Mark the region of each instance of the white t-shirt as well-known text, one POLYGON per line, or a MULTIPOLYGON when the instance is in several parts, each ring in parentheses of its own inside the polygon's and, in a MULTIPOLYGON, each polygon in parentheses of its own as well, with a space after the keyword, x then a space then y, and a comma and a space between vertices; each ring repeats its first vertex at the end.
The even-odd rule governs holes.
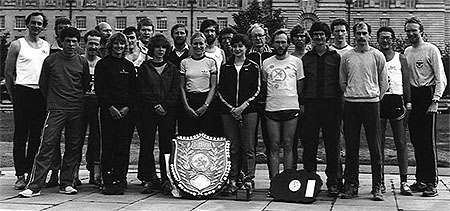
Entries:
POLYGON ((300 109, 299 108, 298 96, 297 89, 297 81, 302 79, 305 77, 303 67, 302 60, 292 55, 288 55, 287 59, 280 60, 276 59, 274 55, 263 61, 262 70, 263 76, 263 80, 267 82, 267 88, 266 111, 296 110, 300 109))
POLYGON ((353 47, 349 45, 345 46, 347 47, 341 48, 337 48, 336 46, 332 45, 330 45, 329 48, 333 50, 337 51, 337 53, 341 56, 345 53, 353 49, 353 47))
POLYGON ((221 53, 224 51, 216 46, 214 46, 214 52, 210 53, 209 52, 205 52, 205 56, 212 58, 216 61, 217 69, 217 79, 219 79, 220 73, 220 69, 225 58, 223 58, 223 54, 221 53))
POLYGON ((185 88, 187 92, 197 92, 202 93, 210 91, 210 80, 212 74, 217 74, 217 68, 215 60, 209 57, 204 56, 200 59, 194 59, 191 57, 182 60, 180 64, 180 73, 185 75, 186 84, 185 88))
POLYGON ((16 62, 16 77, 15 84, 26 86, 34 89, 38 89, 40 85, 38 85, 42 67, 43 62, 50 52, 50 45, 46 40, 41 40, 42 44, 41 48, 34 48, 29 45, 25 38, 19 38, 18 40, 20 44, 20 50, 16 62))

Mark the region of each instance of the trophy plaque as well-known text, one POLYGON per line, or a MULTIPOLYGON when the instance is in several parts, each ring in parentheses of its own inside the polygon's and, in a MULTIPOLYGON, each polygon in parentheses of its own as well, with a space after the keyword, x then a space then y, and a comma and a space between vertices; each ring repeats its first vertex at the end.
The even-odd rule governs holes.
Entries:
POLYGON ((272 178, 270 185, 270 192, 274 198, 275 201, 281 201, 301 203, 313 203, 320 191, 320 187, 321 187, 323 183, 319 175, 313 172, 307 172, 304 170, 297 171, 295 170, 286 170, 272 178))
POLYGON ((172 140, 174 143, 173 151, 170 166, 170 171, 174 182, 176 186, 181 192, 181 196, 187 198, 205 198, 218 192, 225 184, 227 180, 231 165, 229 148, 231 143, 223 137, 212 137, 202 133, 196 135, 187 137, 183 136, 178 136, 172 140))

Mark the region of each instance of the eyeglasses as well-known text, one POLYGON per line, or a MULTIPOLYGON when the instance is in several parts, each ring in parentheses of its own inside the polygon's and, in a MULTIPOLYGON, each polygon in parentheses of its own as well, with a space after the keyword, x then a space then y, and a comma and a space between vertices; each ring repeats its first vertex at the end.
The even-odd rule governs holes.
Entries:
POLYGON ((360 36, 364 36, 368 35, 368 32, 356 32, 355 34, 360 36))

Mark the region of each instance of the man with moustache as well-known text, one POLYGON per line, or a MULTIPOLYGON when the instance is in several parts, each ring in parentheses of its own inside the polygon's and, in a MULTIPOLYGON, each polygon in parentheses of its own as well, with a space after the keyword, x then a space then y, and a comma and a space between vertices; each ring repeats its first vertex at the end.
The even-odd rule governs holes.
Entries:
POLYGON ((31 173, 34 159, 39 147, 41 132, 45 118, 46 103, 38 84, 41 71, 42 64, 50 52, 50 47, 49 43, 39 37, 40 33, 45 29, 48 23, 47 17, 43 13, 35 12, 27 16, 25 20, 27 31, 25 37, 12 42, 9 48, 5 65, 5 73, 6 87, 11 100, 13 104, 14 116, 13 158, 17 179, 14 185, 14 189, 19 190, 24 189, 31 173))
MULTIPOLYGON (((91 79, 88 90, 83 97, 84 101, 84 109, 82 118, 83 126, 82 140, 84 140, 88 126, 89 126, 89 134, 86 155, 87 168, 90 172, 89 177, 89 184, 94 184, 101 187, 100 151, 100 133, 98 116, 99 108, 98 98, 95 94, 94 83, 95 66, 100 59, 98 50, 100 45, 102 35, 96 30, 94 29, 89 31, 84 35, 85 49, 85 54, 81 55, 88 60, 90 77, 91 79)), ((75 171, 76 175, 76 179, 78 179, 78 172, 80 164, 79 162, 75 171)), ((82 151, 80 151, 80 163, 81 161, 81 155, 82 151)))
POLYGON ((378 50, 369 45, 371 26, 364 22, 359 22, 353 26, 356 44, 355 48, 343 54, 341 60, 339 77, 340 85, 344 95, 344 132, 346 143, 345 171, 344 175, 345 181, 344 188, 344 192, 340 197, 346 199, 353 198, 358 196, 359 181, 358 177, 359 171, 359 153, 361 124, 363 124, 369 149, 371 161, 372 183, 372 188, 373 200, 378 201, 383 201, 384 199, 381 189, 381 179, 382 175, 381 170, 382 162, 381 158, 380 115, 380 101, 383 97, 388 87, 387 76, 385 65, 386 61, 384 55, 378 50))
POLYGON ((186 41, 187 40, 188 32, 187 26, 181 23, 178 24, 175 24, 171 29, 171 36, 173 40, 173 45, 171 49, 169 49, 165 56, 167 60, 174 64, 178 69, 181 61, 189 56, 189 46, 186 41))
POLYGON ((339 139, 341 108, 341 99, 342 93, 339 86, 339 69, 341 56, 335 51, 328 47, 327 42, 331 36, 331 31, 327 24, 323 22, 316 22, 311 26, 310 33, 314 44, 314 48, 303 56, 302 60, 305 73, 304 89, 301 95, 300 101, 304 109, 303 136, 302 141, 304 149, 303 154, 303 159, 304 169, 308 172, 317 172, 317 153, 319 141, 319 133, 321 128, 325 147, 326 157, 327 163, 325 172, 327 176, 327 180, 328 196, 333 197, 337 196, 342 185, 342 179, 341 164, 339 154, 339 139))
POLYGON ((436 124, 438 105, 440 99, 445 89, 447 81, 439 49, 434 45, 423 40, 423 34, 424 28, 420 19, 416 17, 411 17, 405 21, 404 29, 407 36, 408 40, 412 45, 405 49, 405 55, 410 68, 409 79, 411 87, 411 97, 412 109, 409 119, 409 124, 410 138, 414 148, 416 163, 416 182, 410 186, 412 192, 422 192, 422 196, 427 197, 434 197, 438 195, 436 187, 438 182, 436 143, 436 124))
POLYGON ((279 30, 274 33, 271 41, 274 47, 275 55, 263 61, 262 70, 262 77, 267 85, 267 92, 265 113, 270 144, 270 154, 269 159, 271 171, 271 178, 279 173, 279 169, 280 157, 279 159, 280 143, 283 148, 283 162, 284 170, 292 169, 293 163, 293 151, 292 147, 294 135, 297 127, 299 112, 299 96, 302 91, 304 74, 302 60, 287 53, 290 44, 290 40, 286 32, 279 30))
POLYGON ((113 31, 110 25, 106 22, 99 22, 95 28, 95 29, 101 33, 102 37, 101 44, 99 48, 99 56, 103 58, 105 56, 106 56, 107 51, 106 48, 106 44, 108 40, 111 36, 113 31))
POLYGON ((225 54, 225 60, 228 61, 233 55, 231 43, 231 41, 234 35, 237 34, 236 30, 232 29, 234 28, 227 27, 223 29, 222 29, 219 34, 218 39, 220 45, 225 54))
POLYGON ((138 22, 137 29, 138 31, 140 44, 138 45, 144 46, 148 48, 148 45, 150 41, 150 38, 153 37, 154 31, 154 26, 150 18, 143 18, 138 22))
POLYGON ((334 20, 333 20, 330 27, 331 27, 331 31, 334 37, 334 41, 332 45, 329 47, 333 50, 336 50, 341 56, 346 52, 354 48, 347 43, 347 38, 349 30, 349 26, 347 22, 343 19, 336 19, 334 20))
POLYGON ((397 153, 397 158, 399 166, 400 178, 400 194, 405 195, 411 195, 412 193, 407 183, 408 165, 408 152, 406 140, 405 122, 406 116, 406 111, 411 111, 412 107, 410 96, 410 90, 408 72, 409 70, 405 56, 393 50, 393 43, 395 39, 395 34, 392 28, 388 27, 381 27, 377 32, 377 38, 380 50, 384 55, 386 59, 386 65, 389 84, 389 87, 380 104, 381 130, 381 148, 383 165, 382 168, 382 185, 381 190, 385 192, 384 171, 384 150, 386 138, 386 132, 387 120, 389 120, 392 130, 397 153))
POLYGON ((42 66, 42 70, 39 81, 39 85, 42 93, 47 101, 47 117, 43 131, 42 138, 42 142, 34 161, 33 171, 26 189, 18 194, 22 197, 31 197, 40 195, 40 191, 44 185, 51 163, 52 157, 55 152, 55 145, 59 143, 63 127, 65 130, 65 150, 61 169, 60 186, 60 193, 67 194, 76 194, 77 190, 73 187, 74 171, 80 156, 80 149, 83 145, 82 140, 82 129, 83 97, 89 87, 90 78, 89 71, 89 65, 85 58, 77 54, 76 47, 79 43, 80 37, 80 33, 76 28, 68 27, 63 30, 60 35, 61 42, 63 47, 62 51, 52 54, 45 59, 42 66))

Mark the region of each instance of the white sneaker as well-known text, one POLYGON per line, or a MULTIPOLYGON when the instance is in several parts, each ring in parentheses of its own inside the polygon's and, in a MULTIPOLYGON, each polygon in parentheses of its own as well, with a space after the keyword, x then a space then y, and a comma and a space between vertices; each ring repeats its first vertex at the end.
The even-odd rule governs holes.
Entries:
POLYGON ((71 195, 72 194, 77 194, 77 190, 71 186, 66 186, 64 189, 59 191, 59 193, 71 195))
POLYGON ((30 189, 26 189, 26 190, 19 192, 18 196, 19 195, 21 197, 30 198, 35 196, 39 196, 40 195, 40 191, 36 192, 34 192, 30 189))

